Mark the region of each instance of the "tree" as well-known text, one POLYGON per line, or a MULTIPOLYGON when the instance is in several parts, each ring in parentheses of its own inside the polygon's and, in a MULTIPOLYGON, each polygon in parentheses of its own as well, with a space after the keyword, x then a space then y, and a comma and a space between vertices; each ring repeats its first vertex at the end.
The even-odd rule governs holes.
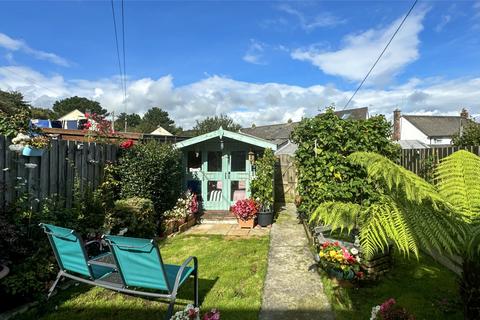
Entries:
POLYGON ((127 120, 127 131, 131 132, 135 132, 139 130, 138 129, 137 127, 141 124, 142 120, 142 118, 137 113, 127 114, 123 112, 116 118, 114 126, 115 127, 115 131, 123 131, 125 127, 125 117, 127 120))
POLYGON ((236 132, 241 129, 241 125, 237 124, 232 118, 224 114, 219 115, 221 116, 208 117, 201 121, 196 120, 196 124, 193 128, 195 135, 199 135, 207 133, 213 131, 217 130, 221 127, 226 130, 236 132))
POLYGON ((153 107, 146 112, 143 117, 141 123, 138 127, 140 131, 145 133, 149 133, 155 130, 160 126, 171 133, 176 134, 179 130, 175 125, 175 123, 169 116, 168 112, 161 109, 157 107, 153 107))
POLYGON ((31 106, 24 100, 23 95, 19 92, 6 92, 0 90, 0 134, 7 136, 13 137, 21 132, 23 133, 29 131, 29 122, 32 116, 31 106))
POLYGON ((0 113, 2 113, 11 116, 15 115, 18 111, 22 110, 29 110, 30 106, 24 99, 23 95, 19 92, 8 92, 0 90, 0 113))
POLYGON ((476 146, 480 145, 480 124, 468 119, 468 123, 464 126, 461 134, 457 134, 451 139, 454 145, 463 147, 468 146, 476 146))
POLYGON ((91 113, 96 113, 100 115, 105 116, 108 114, 107 110, 102 108, 99 102, 95 101, 82 97, 75 96, 73 97, 67 98, 60 100, 56 101, 53 106, 53 110, 55 113, 55 117, 59 118, 76 109, 84 113, 88 111, 91 113))
POLYGON ((55 119, 55 113, 51 109, 45 108, 35 107, 31 107, 31 112, 33 120, 34 119, 55 119))
POLYGON ((480 157, 466 151, 461 150, 443 159, 435 170, 435 184, 431 184, 413 173, 378 154, 365 152, 356 152, 348 157, 351 162, 366 169, 369 178, 376 182, 377 187, 384 192, 375 200, 368 203, 359 204, 348 202, 323 202, 311 216, 311 221, 320 221, 337 229, 348 229, 359 228, 361 245, 367 257, 371 257, 375 252, 382 251, 392 243, 404 256, 413 253, 418 257, 420 248, 441 253, 461 254, 463 259, 462 265, 463 271, 460 283, 460 291, 464 306, 466 319, 480 319, 480 297, 479 293, 480 283, 480 231, 480 186, 477 182, 480 171, 480 157))

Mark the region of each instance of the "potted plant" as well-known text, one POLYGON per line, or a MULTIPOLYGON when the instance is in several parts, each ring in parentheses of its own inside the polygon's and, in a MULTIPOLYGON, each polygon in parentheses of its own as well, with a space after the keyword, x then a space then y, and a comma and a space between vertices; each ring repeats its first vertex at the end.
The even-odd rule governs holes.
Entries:
POLYGON ((251 184, 252 196, 259 204, 258 223, 260 226, 265 227, 272 224, 274 215, 273 211, 274 197, 274 174, 276 159, 272 150, 270 149, 266 149, 263 156, 255 162, 255 176, 251 184))
POLYGON ((358 256, 359 252, 357 248, 352 248, 349 250, 345 247, 340 245, 337 241, 333 242, 327 242, 323 243, 319 251, 320 265, 331 277, 341 281, 344 280, 350 281, 355 279, 359 279, 363 278, 364 274, 361 270, 360 259, 358 256))
POLYGON ((47 137, 43 135, 38 135, 32 138, 31 138, 27 145, 25 147, 22 152, 22 155, 27 156, 42 156, 44 150, 48 147, 49 141, 48 137, 47 137))
POLYGON ((240 228, 252 228, 255 226, 255 222, 258 211, 258 204, 252 199, 244 199, 242 200, 238 200, 231 208, 231 210, 236 217, 239 224, 240 228))

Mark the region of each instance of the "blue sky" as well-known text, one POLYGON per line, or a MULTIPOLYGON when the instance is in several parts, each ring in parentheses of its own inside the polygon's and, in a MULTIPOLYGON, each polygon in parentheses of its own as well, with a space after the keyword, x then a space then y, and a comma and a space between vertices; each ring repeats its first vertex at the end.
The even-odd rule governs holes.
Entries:
MULTIPOLYGON (((141 113, 153 106, 160 106, 169 111, 174 119, 185 127, 191 126, 195 120, 212 114, 227 113, 245 125, 279 122, 311 115, 331 103, 342 107, 371 65, 413 1, 341 1, 273 2, 262 1, 232 2, 125 1, 127 83, 127 110, 141 113)), ((56 99, 77 94, 98 100, 110 110, 122 111, 122 95, 119 82, 110 1, 0 1, 0 88, 4 90, 19 90, 36 105, 50 106, 56 99)), ((353 102, 352 106, 369 106, 372 113, 390 114, 396 106, 409 113, 458 113, 460 106, 466 106, 474 115, 480 112, 480 1, 474 1, 420 1, 365 86, 353 102)), ((115 2, 116 13, 120 14, 120 2, 115 2)))

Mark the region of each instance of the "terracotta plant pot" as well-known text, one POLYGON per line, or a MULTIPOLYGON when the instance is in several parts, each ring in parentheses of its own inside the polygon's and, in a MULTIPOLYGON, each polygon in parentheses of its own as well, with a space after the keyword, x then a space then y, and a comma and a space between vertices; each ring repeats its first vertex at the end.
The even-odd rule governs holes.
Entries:
POLYGON ((241 229, 242 228, 247 228, 251 229, 255 227, 255 218, 251 218, 247 220, 237 219, 238 223, 241 229))

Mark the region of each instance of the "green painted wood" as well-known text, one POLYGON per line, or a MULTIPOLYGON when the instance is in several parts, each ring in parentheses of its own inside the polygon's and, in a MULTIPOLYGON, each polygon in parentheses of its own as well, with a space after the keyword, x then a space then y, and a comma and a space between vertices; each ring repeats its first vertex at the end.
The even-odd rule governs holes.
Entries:
POLYGON ((223 130, 223 128, 219 128, 218 130, 214 131, 195 137, 176 143, 175 146, 177 148, 184 148, 188 146, 194 145, 217 137, 221 139, 224 137, 255 146, 263 148, 269 148, 275 151, 277 149, 277 145, 265 140, 255 137, 239 133, 223 130))

